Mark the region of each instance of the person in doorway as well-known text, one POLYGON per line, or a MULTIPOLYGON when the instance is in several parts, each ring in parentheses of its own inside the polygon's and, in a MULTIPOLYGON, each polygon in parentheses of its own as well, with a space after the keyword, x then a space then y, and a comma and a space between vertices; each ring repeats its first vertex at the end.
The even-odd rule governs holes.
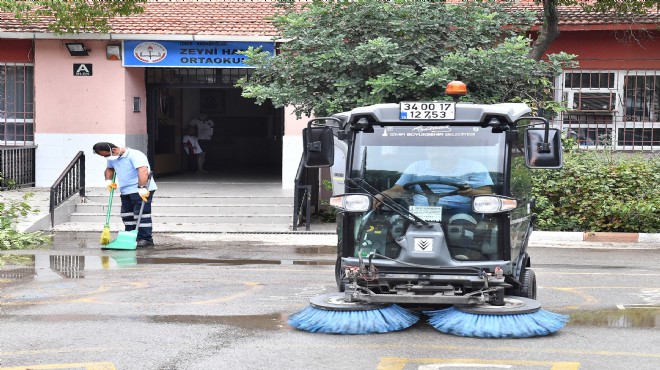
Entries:
POLYGON ((204 170, 205 153, 200 145, 197 137, 195 133, 196 129, 192 126, 188 126, 186 129, 186 135, 184 135, 182 141, 184 145, 184 150, 190 160, 188 162, 191 167, 196 165, 196 169, 195 173, 204 173, 208 172, 204 170))
POLYGON ((157 189, 156 182, 148 177, 152 170, 145 154, 137 150, 126 147, 120 147, 108 142, 98 142, 93 147, 94 153, 107 159, 107 164, 104 173, 106 186, 109 190, 113 188, 118 188, 121 194, 121 216, 126 231, 135 230, 141 206, 144 204, 137 236, 137 247, 142 248, 153 247, 151 206, 154 194, 157 189), (116 172, 116 184, 112 180, 116 172))
POLYGON ((205 114, 201 114, 190 121, 189 126, 195 127, 197 131, 197 138, 200 145, 204 153, 209 153, 212 143, 212 138, 214 131, 214 122, 205 114))

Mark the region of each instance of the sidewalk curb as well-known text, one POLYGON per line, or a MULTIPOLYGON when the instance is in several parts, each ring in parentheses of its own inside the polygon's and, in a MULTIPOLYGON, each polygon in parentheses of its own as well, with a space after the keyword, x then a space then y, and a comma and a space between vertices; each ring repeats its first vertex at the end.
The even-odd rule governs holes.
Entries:
POLYGON ((660 243, 660 233, 633 233, 611 232, 566 232, 544 231, 533 231, 529 241, 579 242, 596 242, 619 243, 660 243))

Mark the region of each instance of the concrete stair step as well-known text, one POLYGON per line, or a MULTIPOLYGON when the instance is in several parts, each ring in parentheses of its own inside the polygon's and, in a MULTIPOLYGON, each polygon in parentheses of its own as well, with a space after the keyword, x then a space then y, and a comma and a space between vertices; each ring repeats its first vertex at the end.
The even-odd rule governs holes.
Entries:
MULTIPOLYGON (((200 204, 204 205, 213 204, 237 204, 241 205, 246 204, 283 204, 281 205, 293 204, 293 196, 202 196, 162 196, 158 193, 155 199, 155 204, 175 204, 196 205, 200 204)), ((102 196, 88 195, 86 198, 86 203, 107 205, 108 201, 108 195, 102 196)), ((113 205, 122 203, 119 196, 113 196, 113 205)))
MULTIPOLYGON (((292 222, 292 214, 285 215, 283 214, 218 214, 209 215, 193 214, 189 215, 175 214, 158 214, 154 213, 154 222, 163 223, 189 223, 193 224, 200 223, 229 223, 272 224, 287 224, 292 222)), ((71 215, 70 222, 79 223, 94 223, 103 225, 107 215, 99 213, 79 213, 77 212, 71 215)), ((113 215, 110 220, 113 221, 113 215)))
MULTIPOLYGON (((269 224, 237 223, 167 223, 156 222, 153 226, 153 234, 164 233, 286 233, 292 231, 292 224, 269 224)), ((63 232, 89 232, 98 233, 100 238, 104 226, 103 222, 99 223, 83 222, 68 222, 56 226, 52 231, 63 232)), ((110 229, 113 240, 117 232, 125 230, 123 224, 111 221, 110 229)), ((298 228, 297 232, 305 232, 305 227, 303 226, 298 228)), ((329 231, 323 230, 324 233, 332 233, 333 229, 329 231)))
MULTIPOLYGON (((194 205, 186 204, 168 204, 154 203, 152 206, 152 214, 159 214, 199 215, 228 214, 234 215, 241 214, 280 214, 291 215, 293 211, 293 205, 292 204, 198 204, 194 205)), ((76 213, 92 214, 97 213, 105 215, 107 212, 107 204, 82 203, 76 206, 76 213)), ((112 205, 111 215, 119 215, 121 209, 119 204, 112 205)))

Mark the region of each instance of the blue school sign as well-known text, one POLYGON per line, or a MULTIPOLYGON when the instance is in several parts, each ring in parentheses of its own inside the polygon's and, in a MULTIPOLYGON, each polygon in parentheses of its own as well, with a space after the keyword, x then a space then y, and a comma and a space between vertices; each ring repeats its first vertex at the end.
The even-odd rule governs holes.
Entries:
POLYGON ((274 43, 252 42, 206 41, 159 41, 125 40, 123 44, 123 67, 172 67, 195 68, 250 68, 243 63, 246 57, 237 53, 251 47, 256 48, 260 47, 274 56, 274 43))

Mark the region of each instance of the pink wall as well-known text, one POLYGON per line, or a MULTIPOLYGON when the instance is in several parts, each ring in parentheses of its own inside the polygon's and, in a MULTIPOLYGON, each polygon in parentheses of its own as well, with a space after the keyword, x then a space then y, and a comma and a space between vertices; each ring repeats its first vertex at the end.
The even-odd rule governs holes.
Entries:
POLYGON ((562 51, 573 54, 577 54, 581 69, 660 69, 660 31, 649 31, 648 35, 637 40, 631 40, 627 42, 621 41, 621 38, 627 35, 624 30, 617 31, 562 31, 558 39, 553 42, 546 53, 550 54, 562 51))
POLYGON ((296 116, 293 112, 294 108, 288 105, 285 109, 285 130, 284 135, 298 136, 302 136, 302 129, 306 127, 310 117, 304 116, 300 119, 296 118, 296 116))
POLYGON ((144 96, 144 88, 143 69, 132 71, 123 68, 120 61, 106 60, 105 41, 83 41, 87 48, 91 50, 89 57, 70 57, 63 40, 37 40, 35 47, 35 82, 36 132, 41 134, 48 133, 111 133, 115 134, 128 133, 146 133, 146 100, 144 96), (92 64, 92 76, 73 76, 73 63, 85 63, 92 64), (140 96, 143 102, 141 113, 132 113, 132 96, 140 96))
POLYGON ((125 132, 128 134, 146 134, 146 108, 147 104, 145 82, 145 68, 124 68, 125 74, 125 90, 122 97, 126 100, 124 102, 125 118, 125 132), (133 97, 139 97, 141 100, 141 111, 138 113, 133 112, 133 97))

